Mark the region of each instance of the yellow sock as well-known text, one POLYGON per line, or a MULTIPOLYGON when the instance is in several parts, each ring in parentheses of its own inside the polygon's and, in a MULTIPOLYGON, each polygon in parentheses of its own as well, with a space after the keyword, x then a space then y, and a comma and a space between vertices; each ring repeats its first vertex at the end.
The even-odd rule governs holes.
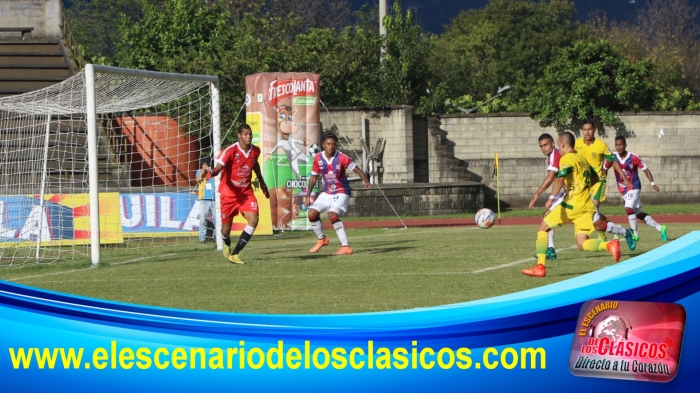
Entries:
POLYGON ((589 239, 583 242, 583 250, 590 251, 602 251, 607 249, 607 242, 600 239, 589 239))
POLYGON ((606 235, 606 231, 598 231, 598 239, 602 241, 606 241, 607 239, 606 235))
POLYGON ((601 241, 598 246, 598 251, 603 251, 607 250, 607 246, 608 242, 606 241, 601 241))
POLYGON ((546 252, 549 242, 548 233, 545 231, 537 231, 536 249, 536 253, 538 261, 538 264, 546 265, 546 252))

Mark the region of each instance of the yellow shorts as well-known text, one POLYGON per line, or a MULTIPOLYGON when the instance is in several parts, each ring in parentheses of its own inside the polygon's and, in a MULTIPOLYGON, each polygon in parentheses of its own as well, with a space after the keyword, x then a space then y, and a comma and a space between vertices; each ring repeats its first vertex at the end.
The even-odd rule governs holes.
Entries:
POLYGON ((606 180, 602 180, 590 187, 592 199, 595 201, 604 202, 606 198, 605 199, 606 180))
POLYGON ((544 219, 544 222, 552 229, 556 228, 570 222, 574 224, 574 231, 575 235, 582 233, 588 234, 594 230, 593 223, 594 211, 580 211, 568 209, 561 205, 557 205, 544 219))

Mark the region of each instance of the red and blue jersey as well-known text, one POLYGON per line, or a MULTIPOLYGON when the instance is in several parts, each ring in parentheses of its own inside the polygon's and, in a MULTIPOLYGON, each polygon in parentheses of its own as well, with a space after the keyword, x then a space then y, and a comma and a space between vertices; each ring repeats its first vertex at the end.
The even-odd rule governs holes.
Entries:
POLYGON ((338 151, 335 154, 329 161, 324 156, 324 152, 317 154, 314 158, 312 169, 312 175, 321 176, 324 182, 324 192, 332 195, 343 194, 350 196, 351 191, 346 174, 346 170, 353 170, 356 165, 348 156, 338 151))
POLYGON ((550 171, 559 172, 560 168, 559 169, 559 164, 561 157, 559 150, 555 148, 547 157, 547 171, 550 171))
MULTIPOLYGON (((619 154, 615 151, 614 157, 620 165, 623 173, 632 185, 634 190, 641 190, 641 183, 639 175, 639 169, 646 171, 647 167, 643 160, 637 155, 629 151, 623 160, 619 154)), ((615 173, 618 189, 623 195, 632 190, 625 186, 624 181, 616 171, 615 173)), ((612 162, 605 161, 604 168, 606 171, 612 167, 612 162)))

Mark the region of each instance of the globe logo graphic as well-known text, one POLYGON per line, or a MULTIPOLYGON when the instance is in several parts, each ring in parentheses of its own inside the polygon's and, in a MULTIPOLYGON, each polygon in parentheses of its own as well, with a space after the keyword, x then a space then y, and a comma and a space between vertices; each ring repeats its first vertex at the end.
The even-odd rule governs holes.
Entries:
POLYGON ((627 329, 627 326, 623 319, 615 315, 611 315, 602 320, 595 326, 593 334, 595 338, 607 338, 613 341, 621 341, 625 339, 625 333, 627 329))

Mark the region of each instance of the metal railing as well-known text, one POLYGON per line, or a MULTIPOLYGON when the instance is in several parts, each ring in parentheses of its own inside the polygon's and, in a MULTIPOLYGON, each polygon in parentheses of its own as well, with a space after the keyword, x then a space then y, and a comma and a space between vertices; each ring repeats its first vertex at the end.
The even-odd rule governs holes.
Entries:
POLYGON ((85 66, 86 62, 82 55, 80 47, 77 43, 75 39, 72 31, 64 13, 63 9, 61 9, 62 26, 61 24, 63 38, 66 42, 66 46, 70 52, 75 63, 78 68, 78 70, 82 70, 85 66))

